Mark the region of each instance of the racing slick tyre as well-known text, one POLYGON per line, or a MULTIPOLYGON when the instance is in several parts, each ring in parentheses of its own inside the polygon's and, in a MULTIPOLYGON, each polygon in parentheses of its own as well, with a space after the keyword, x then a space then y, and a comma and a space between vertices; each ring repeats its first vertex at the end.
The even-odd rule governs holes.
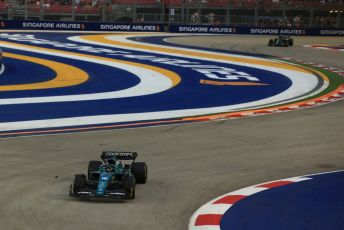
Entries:
POLYGON ((99 174, 95 174, 91 172, 93 171, 98 171, 100 166, 102 165, 102 162, 100 161, 90 161, 88 167, 88 180, 98 180, 99 176, 99 174))
POLYGON ((78 189, 83 188, 86 186, 86 176, 82 174, 83 175, 75 175, 74 184, 74 189, 78 189))
POLYGON ((293 46, 293 39, 289 39, 288 42, 289 46, 293 46))
POLYGON ((273 39, 270 39, 268 43, 268 46, 272 46, 273 44, 273 39))
POLYGON ((70 186, 70 192, 69 190, 70 196, 71 196, 75 195, 76 191, 80 189, 85 187, 87 182, 86 180, 86 176, 84 175, 75 175, 74 181, 73 182, 70 186))
POLYGON ((124 179, 123 183, 123 187, 126 192, 127 190, 128 195, 130 199, 134 199, 135 197, 135 187, 136 183, 135 181, 135 177, 131 176, 126 176, 124 179))
POLYGON ((141 184, 145 184, 147 180, 148 171, 147 164, 144 162, 135 162, 133 165, 132 169, 136 180, 136 183, 141 184))

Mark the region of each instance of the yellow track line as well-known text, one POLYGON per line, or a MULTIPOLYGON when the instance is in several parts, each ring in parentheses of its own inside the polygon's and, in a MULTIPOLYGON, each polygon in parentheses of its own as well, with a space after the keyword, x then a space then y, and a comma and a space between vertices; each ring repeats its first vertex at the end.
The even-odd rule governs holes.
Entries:
POLYGON ((220 81, 210 80, 206 80, 202 79, 201 81, 200 79, 200 84, 214 85, 223 86, 265 86, 270 84, 261 83, 249 82, 228 82, 220 81))
MULTIPOLYGON (((213 58, 211 59, 230 61, 249 64, 264 65, 262 66, 276 67, 291 70, 308 73, 308 71, 296 66, 291 65, 283 63, 278 63, 267 60, 263 60, 253 59, 241 57, 228 56, 220 54, 204 53, 194 51, 186 50, 182 50, 166 47, 159 47, 142 44, 136 44, 128 42, 116 41, 105 38, 109 36, 109 34, 106 35, 102 34, 100 35, 84 35, 80 36, 81 39, 92 41, 119 46, 127 47, 135 49, 144 49, 148 51, 156 51, 191 56, 205 58, 213 58)), ((119 34, 115 34, 114 34, 110 36, 115 36, 119 34)))
POLYGON ((165 52, 175 54, 194 56, 194 57, 209 58, 220 60, 230 61, 249 64, 253 64, 280 68, 284 69, 297 71, 305 73, 316 73, 323 78, 324 81, 329 81, 328 77, 319 71, 314 70, 310 71, 309 68, 294 65, 281 62, 277 63, 269 60, 262 60, 246 58, 230 56, 219 54, 203 53, 194 51, 184 50, 180 50, 167 47, 159 47, 142 44, 136 44, 128 42, 124 42, 111 40, 105 37, 118 35, 121 36, 126 34, 124 33, 120 34, 112 34, 90 35, 83 35, 79 37, 85 40, 94 41, 107 44, 132 48, 135 49, 144 49, 148 51, 152 51, 165 52))
MULTIPOLYGON (((2 56, 15 59, 22 60, 34 63, 45 66, 53 70, 56 74, 55 78, 51 80, 43 82, 23 84, 10 85, 6 85, 0 86, 0 91, 8 91, 31 90, 56 88, 72 86, 84 83, 90 78, 87 73, 80 69, 69 65, 53 61, 43 59, 34 57, 15 54, 4 52, 2 56)), ((34 79, 34 75, 32 78, 34 79)), ((20 66, 17 67, 20 68, 20 66)))
MULTIPOLYGON (((2 44, 7 46, 17 47, 21 47, 25 50, 26 49, 34 49, 42 52, 43 53, 47 52, 61 54, 71 55, 75 56, 79 56, 81 61, 83 58, 88 58, 102 60, 116 63, 120 63, 124 64, 152 70, 153 71, 158 72, 169 78, 172 82, 172 87, 174 87, 180 83, 181 79, 179 75, 169 70, 154 66, 128 61, 120 60, 109 58, 91 55, 65 51, 39 47, 37 46, 32 46, 15 43, 3 41, 0 41, 0 47, 1 45, 2 44)), ((28 51, 31 52, 33 51, 28 51)))

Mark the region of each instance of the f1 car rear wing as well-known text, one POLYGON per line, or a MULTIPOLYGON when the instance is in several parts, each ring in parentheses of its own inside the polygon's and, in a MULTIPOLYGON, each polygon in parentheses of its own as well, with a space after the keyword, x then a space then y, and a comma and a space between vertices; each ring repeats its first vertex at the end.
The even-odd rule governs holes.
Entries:
POLYGON ((118 160, 135 160, 137 156, 137 152, 127 152, 109 151, 103 151, 101 157, 102 160, 114 158, 118 160))

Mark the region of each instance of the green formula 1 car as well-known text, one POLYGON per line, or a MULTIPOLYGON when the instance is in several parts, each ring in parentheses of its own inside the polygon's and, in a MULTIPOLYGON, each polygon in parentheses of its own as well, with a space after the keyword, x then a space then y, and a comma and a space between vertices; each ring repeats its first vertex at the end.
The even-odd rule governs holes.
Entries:
POLYGON ((271 46, 280 46, 284 47, 293 46, 293 40, 290 36, 280 35, 276 38, 272 39, 269 40, 268 45, 271 46))
POLYGON ((137 156, 137 152, 119 152, 107 151, 102 153, 101 158, 104 162, 98 161, 89 161, 87 177, 85 174, 76 174, 73 183, 71 184, 69 193, 71 197, 76 197, 82 199, 102 198, 118 200, 133 199, 135 198, 135 191, 136 183, 145 184, 147 180, 147 166, 145 162, 134 162, 137 156), (126 163, 122 163, 122 161, 126 161, 126 163))

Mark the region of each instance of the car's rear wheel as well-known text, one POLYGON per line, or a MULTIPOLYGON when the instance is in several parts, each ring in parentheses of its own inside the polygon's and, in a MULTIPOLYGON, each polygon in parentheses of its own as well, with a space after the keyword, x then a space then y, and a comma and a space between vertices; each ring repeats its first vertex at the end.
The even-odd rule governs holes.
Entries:
POLYGON ((94 171, 98 171, 100 166, 102 165, 102 162, 100 161, 90 161, 88 167, 88 180, 98 180, 99 178, 99 174, 95 173, 91 173, 94 171))
POLYGON ((288 40, 289 46, 293 46, 293 39, 290 39, 288 40))
POLYGON ((272 46, 273 44, 273 39, 270 39, 268 43, 269 46, 272 46))
POLYGON ((137 183, 141 184, 145 184, 147 180, 148 175, 148 171, 147 164, 144 162, 135 162, 132 167, 132 171, 135 177, 137 183))

